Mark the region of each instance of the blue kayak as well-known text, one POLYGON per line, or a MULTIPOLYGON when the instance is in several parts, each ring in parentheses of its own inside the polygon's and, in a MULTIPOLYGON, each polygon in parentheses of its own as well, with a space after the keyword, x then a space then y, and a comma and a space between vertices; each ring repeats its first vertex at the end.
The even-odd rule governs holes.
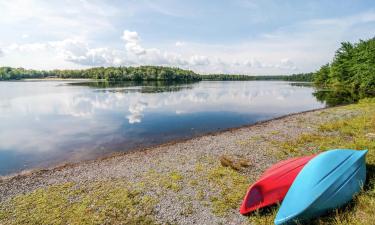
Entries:
POLYGON ((283 201, 274 221, 276 225, 287 224, 294 224, 297 222, 306 222, 313 218, 323 214, 328 211, 341 206, 350 201, 356 193, 360 191, 365 182, 366 176, 366 171, 365 156, 368 150, 359 151, 347 149, 336 149, 321 153, 306 164, 294 181, 287 193, 283 201))

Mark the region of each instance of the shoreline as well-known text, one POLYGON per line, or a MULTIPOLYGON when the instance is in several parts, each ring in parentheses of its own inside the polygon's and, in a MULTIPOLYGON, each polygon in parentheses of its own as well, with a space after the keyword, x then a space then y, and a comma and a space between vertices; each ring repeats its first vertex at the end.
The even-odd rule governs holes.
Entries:
POLYGON ((0 182, 15 178, 16 177, 29 176, 35 173, 39 173, 42 171, 49 171, 60 170, 69 167, 79 166, 79 164, 99 162, 105 160, 111 159, 112 158, 125 156, 129 154, 135 154, 138 152, 152 151, 156 149, 161 147, 165 147, 189 141, 206 136, 215 136, 223 133, 230 132, 234 132, 241 129, 251 128, 252 127, 262 125, 276 120, 280 120, 289 117, 308 113, 320 111, 333 108, 336 108, 344 105, 335 106, 319 108, 300 112, 292 113, 270 119, 265 120, 261 120, 251 124, 247 124, 240 126, 231 128, 221 129, 217 131, 207 132, 190 137, 186 138, 179 138, 165 142, 165 143, 158 144, 147 147, 136 147, 123 152, 118 152, 110 153, 107 155, 101 156, 94 159, 78 161, 79 162, 64 162, 58 163, 54 165, 43 168, 37 167, 29 169, 23 170, 13 173, 5 175, 0 175, 0 182))
MULTIPOLYGON (((85 201, 72 201, 68 199, 87 199, 89 202, 101 197, 99 208, 114 207, 120 207, 117 203, 119 197, 133 196, 129 199, 122 199, 128 205, 121 205, 128 210, 135 210, 143 215, 132 215, 131 218, 137 221, 150 220, 157 224, 264 224, 265 219, 272 218, 272 213, 264 216, 243 216, 238 213, 238 208, 249 185, 253 182, 270 166, 282 159, 294 157, 300 154, 305 155, 316 154, 318 150, 304 145, 303 152, 299 153, 287 147, 302 137, 316 137, 313 135, 322 135, 319 129, 322 124, 354 118, 361 116, 364 112, 360 105, 348 105, 311 110, 283 116, 249 125, 213 132, 189 139, 177 140, 156 146, 121 153, 92 160, 24 173, 0 179, 0 211, 9 209, 11 214, 15 207, 26 204, 29 208, 25 211, 21 210, 27 218, 36 206, 43 210, 48 208, 54 212, 64 212, 65 208, 76 207, 91 210, 92 204, 86 205, 85 201), (235 163, 241 161, 247 165, 238 168, 224 165, 221 160, 224 157, 235 163), (50 202, 50 198, 61 202, 63 208, 53 208, 57 205, 50 202), (146 205, 151 210, 143 210, 146 205), (146 199, 147 203, 142 203, 142 199, 146 199), (38 202, 43 205, 34 205, 38 202), (79 193, 77 197, 71 196, 79 193)), ((63 214, 54 215, 60 218, 74 218, 73 222, 81 220, 78 216, 63 214)))

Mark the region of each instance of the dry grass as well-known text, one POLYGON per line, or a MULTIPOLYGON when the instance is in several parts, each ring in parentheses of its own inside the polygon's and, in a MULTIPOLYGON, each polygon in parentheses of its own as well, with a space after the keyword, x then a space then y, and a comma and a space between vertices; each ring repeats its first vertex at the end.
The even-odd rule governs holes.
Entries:
POLYGON ((233 169, 234 170, 238 171, 245 167, 248 167, 252 165, 250 161, 246 159, 242 158, 238 157, 240 156, 234 156, 224 155, 220 157, 220 162, 223 167, 229 167, 233 169))

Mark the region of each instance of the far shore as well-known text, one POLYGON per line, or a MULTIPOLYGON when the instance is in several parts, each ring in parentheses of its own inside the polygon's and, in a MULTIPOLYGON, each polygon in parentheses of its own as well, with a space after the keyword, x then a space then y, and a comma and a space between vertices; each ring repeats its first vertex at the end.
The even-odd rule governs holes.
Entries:
MULTIPOLYGON (((36 79, 32 78, 34 79, 26 79, 16 80, 19 81, 106 81, 102 79, 92 79, 76 78, 48 78, 36 79)), ((15 80, 10 80, 13 81, 15 80)))

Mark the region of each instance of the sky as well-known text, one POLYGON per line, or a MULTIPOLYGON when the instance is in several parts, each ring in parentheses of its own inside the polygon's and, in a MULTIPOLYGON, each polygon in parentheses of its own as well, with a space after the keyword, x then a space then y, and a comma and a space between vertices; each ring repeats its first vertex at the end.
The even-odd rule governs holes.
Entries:
POLYGON ((357 42, 361 39, 367 39, 375 37, 375 0, 355 0, 306 1, 294 0, 192 0, 186 1, 176 0, 13 0, 0 0, 0 66, 24 67, 30 69, 76 69, 103 66, 123 66, 156 65, 171 66, 194 70, 200 73, 222 73, 258 75, 290 74, 315 71, 322 65, 331 61, 337 49, 343 41, 357 42))

